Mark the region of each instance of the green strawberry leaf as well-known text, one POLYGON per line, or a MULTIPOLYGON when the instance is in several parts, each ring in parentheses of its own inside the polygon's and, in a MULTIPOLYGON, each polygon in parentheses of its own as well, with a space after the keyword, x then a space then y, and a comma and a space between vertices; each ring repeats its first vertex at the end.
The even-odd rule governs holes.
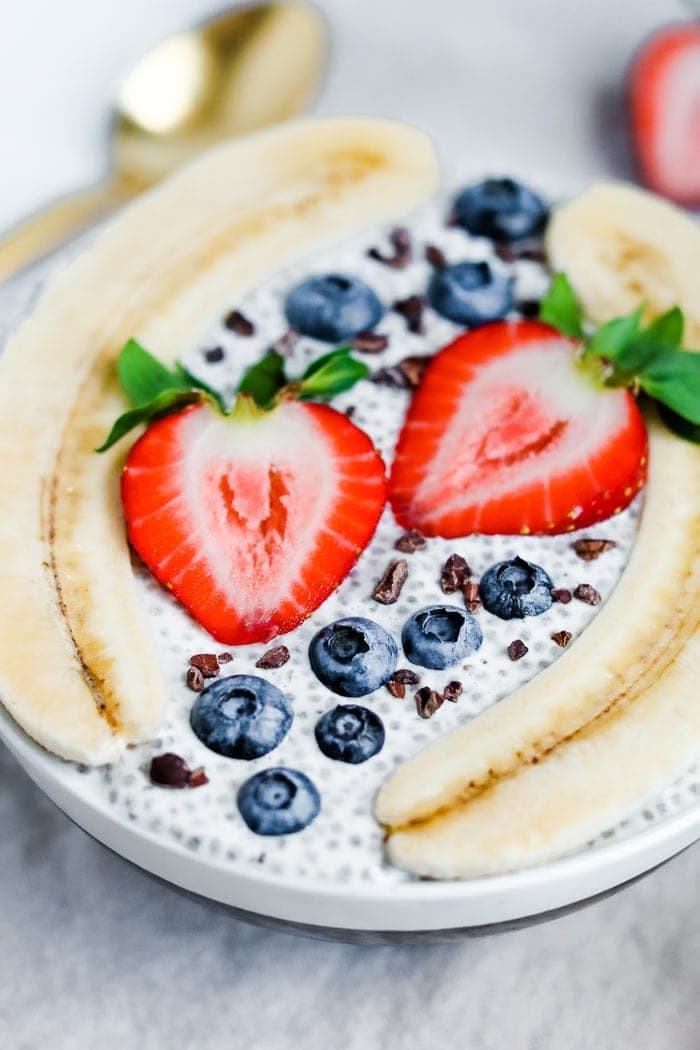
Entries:
POLYGON ((246 370, 239 386, 239 393, 245 394, 253 398, 257 405, 263 408, 269 407, 277 394, 287 383, 284 360, 281 354, 274 350, 270 350, 255 364, 246 370))
POLYGON ((676 349, 681 345, 684 327, 684 316, 679 307, 675 307, 659 316, 646 327, 639 330, 626 346, 621 346, 614 360, 616 366, 622 373, 639 374, 658 353, 668 349, 676 349))
POLYGON ((629 315, 614 319, 600 326, 590 340, 585 355, 603 358, 619 366, 619 358, 626 353, 630 357, 630 348, 639 331, 643 309, 641 306, 637 311, 629 315))
POLYGON ((679 348, 682 342, 685 324, 685 320, 683 312, 677 305, 666 312, 656 317, 642 332, 642 337, 653 339, 671 348, 679 348))
POLYGON ((320 357, 310 364, 302 376, 299 386, 299 399, 306 400, 316 398, 329 399, 349 389, 369 374, 369 367, 352 357, 351 347, 341 347, 320 357))
POLYGON ((554 277, 552 282, 540 305, 539 317, 542 321, 556 328, 564 334, 574 339, 583 339, 584 334, 582 309, 573 289, 565 273, 557 273, 554 277))
POLYGON ((101 453, 108 450, 135 427, 142 423, 149 423, 163 416, 171 413, 187 405, 200 400, 201 396, 197 391, 189 390, 171 390, 163 391, 148 403, 139 406, 123 414, 117 419, 103 444, 94 451, 101 453))
POLYGON ((133 408, 150 403, 161 394, 167 391, 189 389, 192 385, 184 376, 168 369, 135 340, 131 339, 125 345, 119 355, 117 366, 120 384, 133 408))
POLYGON ((673 349, 663 349, 656 354, 639 374, 639 382, 642 389, 649 395, 691 423, 700 425, 700 353, 673 349))

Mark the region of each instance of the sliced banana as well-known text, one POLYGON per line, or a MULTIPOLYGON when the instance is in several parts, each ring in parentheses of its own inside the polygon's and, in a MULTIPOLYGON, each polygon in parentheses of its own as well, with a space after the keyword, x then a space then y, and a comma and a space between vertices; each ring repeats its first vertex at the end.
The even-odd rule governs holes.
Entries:
POLYGON ((0 539, 4 557, 3 587, 0 593, 0 696, 13 717, 37 742, 62 757, 96 764, 113 760, 127 743, 151 738, 163 718, 164 694, 148 629, 137 601, 117 493, 121 450, 99 457, 93 451, 124 406, 116 385, 115 360, 121 345, 133 335, 173 360, 245 287, 306 251, 408 210, 432 193, 437 179, 436 161, 428 138, 411 128, 380 120, 336 119, 292 123, 216 149, 128 208, 77 261, 57 276, 0 358, 0 457, 6 465, 0 539))
POLYGON ((389 837, 388 852, 393 864, 420 875, 443 879, 489 875, 512 871, 555 859, 586 843, 627 816, 631 810, 658 796, 659 791, 692 764, 700 754, 700 709, 697 686, 700 663, 700 632, 696 632, 661 676, 630 705, 610 712, 555 749, 541 763, 524 768, 514 776, 500 781, 465 805, 457 806, 427 822, 397 832, 389 837))
POLYGON ((649 319, 677 304, 684 310, 686 317, 685 343, 700 350, 700 237, 697 224, 682 210, 648 192, 624 183, 599 183, 591 186, 573 201, 555 210, 546 232, 546 248, 553 269, 566 272, 588 315, 594 322, 603 322, 632 311, 645 302, 649 319))

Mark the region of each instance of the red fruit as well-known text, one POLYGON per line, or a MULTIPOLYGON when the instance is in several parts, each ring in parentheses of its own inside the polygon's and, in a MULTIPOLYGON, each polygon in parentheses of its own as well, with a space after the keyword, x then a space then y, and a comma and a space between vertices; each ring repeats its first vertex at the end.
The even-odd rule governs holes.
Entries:
POLYGON ((632 63, 629 79, 630 111, 634 141, 644 181, 653 190, 687 206, 700 206, 700 22, 695 21, 667 26, 657 31, 643 43, 632 63))
POLYGON ((495 534, 559 533, 599 522, 627 506, 644 482, 647 457, 647 435, 641 413, 628 390, 600 388, 578 366, 573 355, 577 345, 546 324, 524 321, 490 323, 456 339, 433 358, 415 395, 400 436, 390 482, 390 501, 399 524, 427 535, 457 537, 476 532, 495 534))
POLYGON ((285 400, 271 412, 261 412, 248 398, 240 399, 232 415, 226 417, 201 403, 153 423, 131 450, 122 478, 121 492, 130 541, 150 570, 218 641, 229 645, 266 641, 297 626, 313 612, 343 580, 374 533, 386 499, 385 467, 367 435, 340 413, 327 406, 285 400))

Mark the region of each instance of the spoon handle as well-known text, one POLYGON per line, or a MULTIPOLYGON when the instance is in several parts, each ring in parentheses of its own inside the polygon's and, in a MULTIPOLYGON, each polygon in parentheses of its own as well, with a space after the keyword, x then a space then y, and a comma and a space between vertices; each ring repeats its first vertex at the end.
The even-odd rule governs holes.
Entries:
POLYGON ((0 283, 21 269, 61 246, 73 236, 83 231, 93 223, 107 216, 128 199, 124 189, 115 183, 100 183, 60 199, 21 221, 0 237, 0 283))

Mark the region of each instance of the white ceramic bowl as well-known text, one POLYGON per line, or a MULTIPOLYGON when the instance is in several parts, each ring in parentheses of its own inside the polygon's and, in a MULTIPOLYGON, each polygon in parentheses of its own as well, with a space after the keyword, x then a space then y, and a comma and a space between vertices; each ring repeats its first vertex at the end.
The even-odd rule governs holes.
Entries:
MULTIPOLYGON (((404 932, 461 930, 524 921, 573 905, 610 890, 650 870, 700 838, 700 780, 692 770, 656 802, 585 849, 555 863, 502 876, 441 883, 403 877, 395 879, 363 877, 358 866, 344 878, 323 878, 318 872, 303 874, 303 866, 255 864, 255 855, 266 843, 254 843, 246 856, 230 856, 193 848, 191 842, 155 832, 146 820, 129 819, 128 807, 112 805, 104 782, 44 752, 23 734, 10 717, 0 708, 0 735, 34 781, 68 816, 98 840, 147 871, 189 891, 255 915, 322 930, 404 932)), ((0 329, 12 329, 31 302, 52 264, 46 262, 0 288, 0 329)))

